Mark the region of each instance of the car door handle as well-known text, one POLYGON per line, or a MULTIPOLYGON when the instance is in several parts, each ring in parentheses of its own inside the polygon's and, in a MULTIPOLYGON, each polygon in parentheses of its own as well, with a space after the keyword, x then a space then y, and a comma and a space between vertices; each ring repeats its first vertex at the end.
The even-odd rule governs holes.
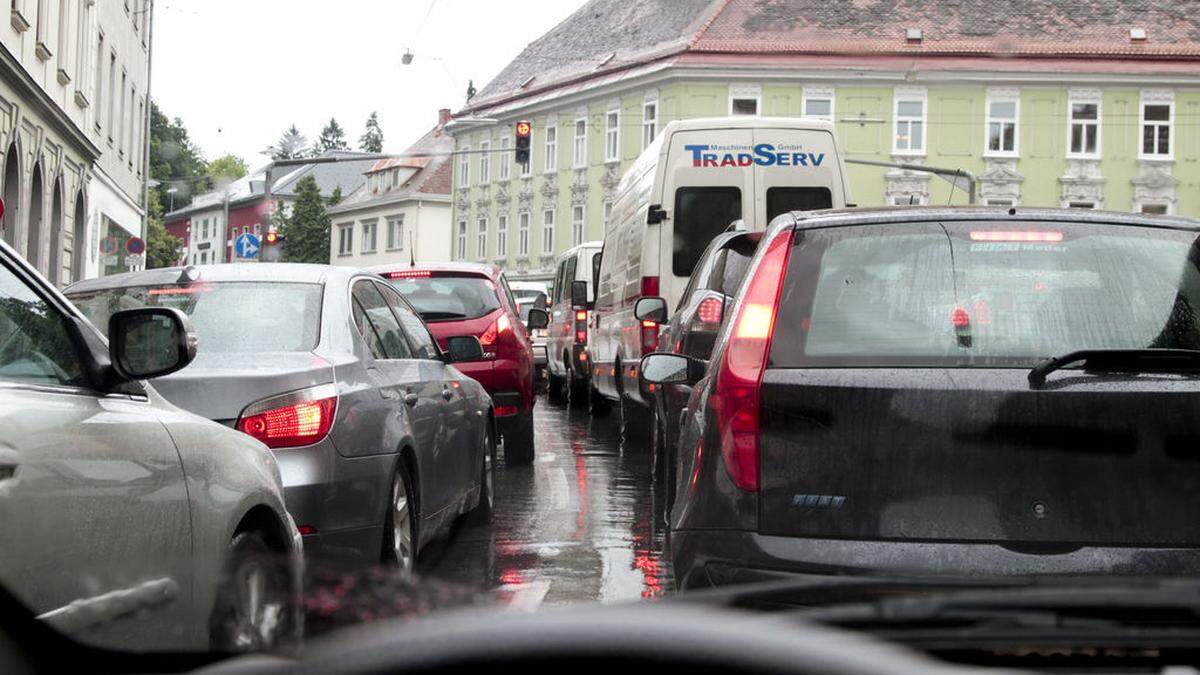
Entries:
POLYGON ((453 391, 448 388, 442 390, 442 398, 447 401, 451 400, 453 396, 453 391))
POLYGON ((415 406, 419 400, 419 396, 414 393, 406 393, 404 397, 404 402, 409 406, 415 406))

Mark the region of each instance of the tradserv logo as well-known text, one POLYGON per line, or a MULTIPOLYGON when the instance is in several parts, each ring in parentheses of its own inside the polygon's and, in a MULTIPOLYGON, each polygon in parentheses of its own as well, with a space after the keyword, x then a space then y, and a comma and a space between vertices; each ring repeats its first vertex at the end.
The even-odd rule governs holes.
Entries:
POLYGON ((801 152, 798 146, 778 146, 768 143, 763 143, 752 146, 728 145, 685 145, 684 149, 692 153, 692 167, 747 167, 753 165, 765 167, 778 166, 820 167, 824 159, 826 153, 801 152))

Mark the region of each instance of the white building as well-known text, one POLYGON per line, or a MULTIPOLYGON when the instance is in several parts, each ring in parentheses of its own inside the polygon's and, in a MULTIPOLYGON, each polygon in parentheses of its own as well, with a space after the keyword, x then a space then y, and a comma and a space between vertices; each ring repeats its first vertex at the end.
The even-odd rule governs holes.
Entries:
POLYGON ((9 21, 0 24, 0 155, 3 159, 0 188, 6 208, 0 227, 0 236, 57 284, 100 273, 100 235, 120 231, 119 249, 131 235, 140 233, 139 197, 144 176, 145 98, 149 52, 149 0, 11 0, 9 21))
POLYGON ((450 237, 451 210, 450 195, 452 164, 448 155, 453 148, 453 138, 442 129, 450 119, 450 110, 440 110, 438 125, 405 151, 405 155, 444 154, 444 156, 424 157, 418 156, 381 159, 367 170, 365 183, 329 211, 332 222, 331 231, 330 262, 335 265, 362 266, 420 261, 424 262, 449 260, 451 256, 450 237))

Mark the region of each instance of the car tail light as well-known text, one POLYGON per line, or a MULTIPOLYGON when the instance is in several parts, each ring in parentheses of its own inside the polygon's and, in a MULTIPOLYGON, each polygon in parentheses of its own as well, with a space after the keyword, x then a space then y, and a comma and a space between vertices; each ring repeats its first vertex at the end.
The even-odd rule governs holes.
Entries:
POLYGON ((383 276, 389 279, 416 278, 427 278, 431 277, 431 271, 427 270, 404 270, 385 273, 383 276))
POLYGON ((716 417, 722 453, 728 473, 736 486, 747 491, 758 491, 758 471, 760 387, 766 364, 781 285, 790 251, 791 234, 781 234, 771 241, 748 286, 733 324, 731 336, 721 358, 711 401, 716 417))
POLYGON ((648 354, 657 350, 659 338, 659 325, 656 321, 644 320, 640 322, 642 354, 648 354))
POLYGON ((246 407, 238 419, 235 428, 255 438, 272 448, 296 447, 314 444, 327 436, 333 424, 337 405, 337 394, 334 385, 328 384, 264 399, 246 407))
POLYGON ((496 406, 494 410, 495 417, 507 417, 517 415, 519 410, 518 406, 496 406))
POLYGON ((583 310, 575 311, 575 320, 574 324, 575 340, 576 344, 586 344, 587 340, 587 312, 583 310))
POLYGON ((975 241, 1010 242, 1035 242, 1044 243, 1061 242, 1065 235, 1060 231, 970 231, 970 240, 975 241))
POLYGON ((641 296, 646 297, 659 296, 659 277, 655 276, 643 276, 641 279, 641 296))
POLYGON ((701 302, 698 308, 696 316, 699 322, 703 324, 720 324, 723 312, 723 300, 716 297, 708 297, 701 302))
POLYGON ((513 334, 511 321, 507 313, 501 313, 497 319, 490 325, 480 338, 481 345, 486 348, 495 346, 497 342, 513 334))

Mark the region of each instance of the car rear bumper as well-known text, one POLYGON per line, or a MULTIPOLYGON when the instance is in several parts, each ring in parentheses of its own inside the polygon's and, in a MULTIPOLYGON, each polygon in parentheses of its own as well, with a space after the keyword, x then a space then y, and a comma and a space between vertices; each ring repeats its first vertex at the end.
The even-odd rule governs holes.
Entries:
POLYGON ((975 577, 1041 576, 1054 575, 1195 576, 1200 570, 1200 548, 1087 546, 1063 552, 1026 552, 991 543, 909 542, 779 537, 734 530, 680 530, 671 532, 670 552, 679 589, 696 589, 799 577, 830 576, 894 577, 898 576, 975 577))

